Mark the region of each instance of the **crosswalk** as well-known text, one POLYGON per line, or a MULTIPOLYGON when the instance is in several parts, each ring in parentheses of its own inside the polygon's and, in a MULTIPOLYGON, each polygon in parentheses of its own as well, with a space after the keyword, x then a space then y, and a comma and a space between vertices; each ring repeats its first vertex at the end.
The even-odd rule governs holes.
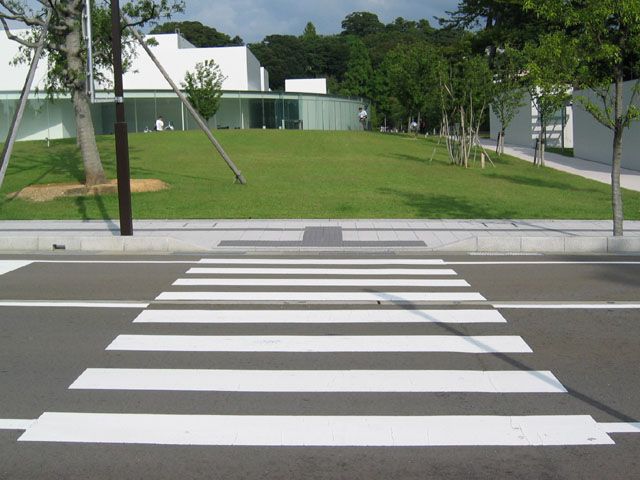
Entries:
MULTIPOLYGON (((189 392, 265 395, 375 395, 371 401, 384 401, 380 395, 452 394, 517 395, 567 395, 567 389, 552 371, 515 368, 500 370, 482 369, 482 356, 536 355, 522 336, 494 333, 508 324, 507 319, 440 259, 302 259, 206 258, 195 268, 190 268, 132 321, 144 334, 119 334, 104 348, 107 355, 128 352, 143 356, 156 352, 154 366, 125 365, 118 368, 89 365, 68 388, 72 392, 105 391, 185 394, 189 392), (276 368, 232 368, 218 368, 206 354, 225 356, 244 354, 280 359, 276 368), (340 370, 323 368, 323 359, 339 354, 348 358, 393 354, 396 363, 380 368, 356 369, 347 361, 340 370), (402 362, 403 355, 421 354, 426 368, 437 355, 459 356, 476 368, 460 369, 407 368, 402 362), (162 363, 181 353, 189 354, 193 368, 170 368, 162 363), (290 355, 313 358, 319 368, 301 369, 290 355), (444 334, 407 333, 406 326, 418 329, 442 325, 444 334), (455 327, 491 328, 491 334, 467 335, 455 327), (320 334, 312 327, 325 324, 331 333, 320 334), (219 329, 243 329, 243 333, 221 334, 219 329), (390 329, 391 333, 367 332, 374 327, 390 329), (358 333, 343 334, 344 328, 358 329, 358 333)), ((44 412, 37 420, 28 423, 18 441, 215 446, 336 446, 371 447, 613 445, 609 432, 620 431, 620 426, 599 424, 590 416, 576 412, 572 415, 482 414, 387 415, 355 414, 351 408, 348 413, 272 415, 248 411, 231 416, 212 411, 204 415, 164 412, 44 412)))

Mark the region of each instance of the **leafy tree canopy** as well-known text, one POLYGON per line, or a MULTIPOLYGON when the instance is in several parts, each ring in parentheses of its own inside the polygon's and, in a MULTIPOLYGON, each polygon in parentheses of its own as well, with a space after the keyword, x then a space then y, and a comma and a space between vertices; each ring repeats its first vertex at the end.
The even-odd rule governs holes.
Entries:
POLYGON ((200 22, 196 21, 183 21, 181 22, 167 22, 152 29, 150 33, 155 34, 170 33, 174 33, 178 30, 189 42, 200 48, 207 47, 241 46, 245 43, 238 35, 232 38, 228 35, 219 31, 212 27, 204 25, 200 22))
POLYGON ((384 24, 381 22, 376 14, 368 12, 353 12, 346 17, 342 22, 343 35, 353 35, 361 37, 381 32, 384 28, 384 24))

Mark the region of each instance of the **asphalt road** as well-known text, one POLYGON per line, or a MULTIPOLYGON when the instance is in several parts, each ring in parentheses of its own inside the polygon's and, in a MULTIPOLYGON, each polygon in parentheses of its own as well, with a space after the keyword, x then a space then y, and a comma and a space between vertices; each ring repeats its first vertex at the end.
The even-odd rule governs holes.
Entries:
MULTIPOLYGON (((201 257, 181 256, 140 257, 68 256, 0 256, 0 271, 12 261, 34 261, 0 276, 0 479, 187 479, 192 478, 235 479, 424 479, 428 478, 639 479, 640 433, 609 433, 612 444, 535 446, 481 445, 486 431, 473 429, 464 422, 470 417, 590 417, 598 424, 630 425, 640 423, 640 348, 640 257, 444 256, 444 265, 402 267, 417 270, 394 278, 398 280, 420 280, 423 268, 453 269, 455 273, 434 278, 467 280, 469 287, 418 287, 300 286, 301 282, 316 278, 361 281, 387 278, 378 271, 398 265, 293 265, 288 268, 333 268, 337 275, 296 275, 242 274, 241 268, 271 268, 261 264, 225 265, 238 270, 230 274, 186 273, 190 268, 215 266, 199 264, 201 257), (454 417, 461 422, 448 435, 463 440, 464 446, 352 446, 318 445, 256 446, 267 433, 256 428, 220 446, 178 443, 170 432, 150 434, 151 441, 126 443, 137 419, 150 413, 172 421, 189 418, 204 422, 211 416, 303 418, 338 417, 429 417, 454 417), (185 375, 201 370, 262 371, 338 371, 415 372, 551 372, 565 392, 521 391, 507 392, 457 391, 446 386, 430 392, 371 387, 356 391, 335 387, 291 391, 269 384, 258 388, 199 391, 179 383, 185 375), (211 348, 206 351, 156 351, 146 348, 108 349, 118 337, 138 338, 148 335, 208 338, 255 337, 272 339, 293 336, 323 339, 441 336, 469 339, 477 348, 489 336, 505 336, 525 341, 531 352, 400 351, 381 344, 362 351, 233 351, 211 348), (26 441, 33 422, 16 429, 7 428, 7 419, 32 421, 53 412, 80 414, 116 414, 88 431, 107 429, 126 413, 131 423, 110 442, 64 441, 55 428, 49 440, 26 441), (89 369, 164 369, 176 372, 177 385, 141 390, 126 388, 69 388, 89 369), (209 292, 233 292, 326 293, 328 301, 306 302, 155 301, 162 292, 188 292, 198 295, 209 292), (382 291, 400 299, 403 292, 447 292, 453 295, 477 291, 487 300, 422 302, 330 300, 332 293, 382 291), (132 323, 141 313, 176 310, 175 319, 187 318, 197 309, 214 318, 230 310, 248 310, 255 323, 132 323), (507 323, 436 323, 421 320, 426 309, 433 315, 454 310, 463 319, 468 311, 499 312, 507 323), (345 310, 357 317, 362 310, 372 317, 368 323, 315 323, 311 312, 329 316, 345 310), (247 279, 247 286, 173 286, 176 279, 247 279), (379 312, 411 312, 406 323, 375 322, 379 312), (273 323, 267 320, 292 310, 300 311, 300 323, 273 323), (290 286, 254 286, 252 280, 290 279, 290 286), (372 269, 372 275, 338 275, 340 268, 372 269)), ((76 435, 85 416, 65 434, 76 435)), ((381 259, 377 257, 339 257, 343 260, 381 259)), ((299 434, 313 439, 313 426, 299 434)), ((534 436, 523 434, 535 445, 534 436)), ((193 384, 205 382, 196 376, 193 384)))

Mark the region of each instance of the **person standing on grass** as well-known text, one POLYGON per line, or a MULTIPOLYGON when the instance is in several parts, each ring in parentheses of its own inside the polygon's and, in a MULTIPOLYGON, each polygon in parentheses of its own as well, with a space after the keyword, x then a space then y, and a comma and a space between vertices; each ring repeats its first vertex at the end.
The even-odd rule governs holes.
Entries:
POLYGON ((158 131, 163 131, 164 129, 164 124, 163 117, 161 116, 159 116, 156 121, 155 124, 155 130, 158 131))
POLYGON ((359 107, 359 110, 358 117, 361 127, 362 130, 366 130, 366 127, 368 115, 366 111, 363 107, 359 107))

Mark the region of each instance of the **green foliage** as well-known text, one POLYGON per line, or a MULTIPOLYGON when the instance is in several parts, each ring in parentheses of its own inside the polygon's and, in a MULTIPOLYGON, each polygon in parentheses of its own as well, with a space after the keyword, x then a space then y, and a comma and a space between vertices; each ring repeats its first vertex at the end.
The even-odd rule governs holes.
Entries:
POLYGON ((369 12, 353 12, 346 17, 342 22, 342 35, 352 35, 362 37, 378 33, 384 29, 384 24, 379 19, 377 15, 369 12))
POLYGON ((541 37, 539 45, 527 44, 524 49, 525 67, 527 73, 526 78, 529 93, 541 119, 542 131, 544 136, 548 121, 554 114, 563 108, 572 97, 571 90, 578 66, 575 42, 562 33, 557 32, 541 37))
POLYGON ((503 132, 507 130, 514 117, 521 108, 525 106, 524 96, 526 91, 522 76, 524 60, 520 52, 508 47, 495 55, 493 72, 494 74, 493 97, 491 104, 493 111, 500 122, 501 126, 503 132))
POLYGON ((349 39, 350 55, 347 70, 344 81, 342 84, 341 93, 347 96, 361 96, 367 98, 371 98, 373 79, 373 69, 370 57, 367 49, 363 42, 357 37, 353 37, 349 39))
POLYGON ((306 40, 312 40, 318 37, 317 31, 315 26, 312 22, 308 22, 306 26, 305 27, 302 37, 306 40))
POLYGON ((271 85, 274 90, 284 90, 285 79, 299 78, 303 78, 308 75, 306 65, 306 55, 303 45, 303 41, 300 37, 289 35, 268 35, 262 42, 249 45, 250 49, 256 56, 260 62, 269 72, 269 77, 271 85))
POLYGON ((222 85, 225 78, 222 74, 218 65, 212 60, 206 60, 202 62, 195 65, 195 72, 187 72, 184 82, 182 86, 190 102, 202 117, 207 121, 215 115, 219 108, 222 95, 222 85))
POLYGON ((520 49, 527 43, 536 42, 541 34, 550 33, 560 27, 560 22, 541 19, 531 14, 524 9, 525 0, 462 0, 455 11, 451 12, 448 18, 440 19, 440 23, 446 27, 469 29, 477 33, 473 39, 473 48, 475 53, 483 53, 490 50, 492 59, 499 49, 507 45, 520 49))
POLYGON ((442 108, 448 115, 452 116, 456 110, 462 109, 475 117, 477 121, 481 121, 484 112, 493 98, 493 77, 486 56, 477 56, 472 55, 462 57, 458 61, 450 62, 448 68, 444 69, 441 79, 442 91, 442 108))
POLYGON ((175 33, 178 29, 180 34, 196 47, 214 47, 237 46, 245 45, 241 37, 237 36, 232 38, 228 35, 219 31, 212 27, 207 26, 197 21, 184 21, 180 22, 168 22, 158 25, 151 30, 150 34, 175 33))
POLYGON ((635 86, 629 107, 624 112, 620 105, 616 111, 615 90, 611 86, 626 79, 636 78, 640 72, 640 3, 636 0, 569 0, 562 2, 547 0, 537 1, 525 0, 526 7, 540 16, 551 21, 563 22, 570 34, 564 40, 572 42, 575 46, 578 67, 575 81, 580 87, 593 89, 600 100, 599 105, 585 98, 579 99, 598 122, 611 129, 626 128, 640 118, 640 111, 635 101, 638 97, 638 85, 635 86))
POLYGON ((425 119, 431 124, 436 123, 438 118, 440 89, 439 80, 443 66, 442 58, 437 48, 425 43, 406 46, 399 46, 388 54, 381 68, 377 86, 381 91, 381 97, 386 98, 383 102, 385 112, 393 117, 394 99, 403 106, 406 115, 416 118, 420 116, 425 119))

